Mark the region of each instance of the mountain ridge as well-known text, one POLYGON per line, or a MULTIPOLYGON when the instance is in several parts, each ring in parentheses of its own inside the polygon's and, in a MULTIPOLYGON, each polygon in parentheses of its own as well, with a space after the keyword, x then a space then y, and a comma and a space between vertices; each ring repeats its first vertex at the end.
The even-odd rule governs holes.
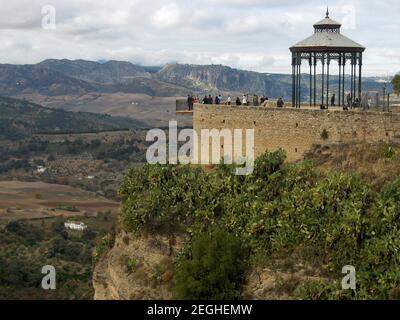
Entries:
MULTIPOLYGON (((292 92, 291 88, 292 76, 284 74, 266 73, 236 69, 228 66, 218 65, 168 64, 163 67, 146 67, 123 61, 113 61, 97 62, 84 60, 48 59, 37 64, 25 65, 18 65, 4 64, 0 65, 0 95, 7 96, 16 96, 28 93, 37 93, 49 96, 72 95, 82 95, 89 92, 106 93, 139 93, 153 96, 170 97, 174 96, 181 97, 190 94, 216 94, 221 93, 266 95, 272 98, 283 97, 290 100, 292 92)), ((368 91, 380 91, 382 86, 378 77, 364 77, 364 89, 368 91)), ((303 74, 302 79, 302 97, 306 99, 309 92, 308 74, 303 74)), ((333 86, 337 85, 337 77, 331 76, 333 86)))

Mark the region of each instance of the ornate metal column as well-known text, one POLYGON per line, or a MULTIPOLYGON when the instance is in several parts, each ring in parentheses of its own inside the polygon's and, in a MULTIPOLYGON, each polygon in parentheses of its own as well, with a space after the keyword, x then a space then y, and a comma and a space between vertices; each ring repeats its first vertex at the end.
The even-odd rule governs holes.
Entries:
POLYGON ((302 62, 301 58, 301 54, 299 51, 297 60, 298 64, 298 106, 296 107, 300 108, 301 104, 301 62, 302 62))
POLYGON ((358 93, 360 102, 361 102, 362 90, 362 67, 363 63, 362 58, 362 54, 360 51, 359 56, 359 84, 358 93))
POLYGON ((330 55, 328 52, 327 57, 327 91, 326 102, 326 106, 329 107, 329 91, 330 75, 330 55))
POLYGON ((313 97, 312 94, 313 90, 312 81, 312 53, 310 53, 309 61, 310 71, 310 106, 312 106, 313 97))
POLYGON ((314 106, 316 106, 316 86, 317 70, 317 55, 318 54, 314 53, 314 106))
POLYGON ((354 77, 353 82, 354 80, 353 87, 353 103, 355 103, 356 99, 356 94, 357 88, 356 84, 357 80, 357 58, 356 53, 353 54, 354 60, 354 66, 353 64, 354 70, 354 77))
MULTIPOLYGON (((351 62, 351 85, 350 89, 351 93, 351 101, 353 105, 354 100, 354 96, 353 92, 354 88, 354 58, 352 53, 351 62)), ((350 107, 352 108, 352 104, 350 107)))
POLYGON ((343 54, 339 53, 339 58, 338 62, 339 68, 339 78, 338 95, 338 106, 341 106, 341 86, 342 82, 341 80, 342 60, 342 55, 343 54))
POLYGON ((296 99, 296 72, 295 68, 296 62, 295 53, 292 53, 292 107, 295 107, 296 99))
POLYGON ((342 82, 342 104, 344 105, 346 104, 345 97, 345 89, 346 71, 346 55, 344 52, 343 56, 343 60, 342 69, 343 67, 342 77, 343 81, 342 82))
POLYGON ((322 61, 321 59, 322 63, 322 90, 321 105, 324 105, 324 100, 325 84, 325 54, 322 55, 322 61))

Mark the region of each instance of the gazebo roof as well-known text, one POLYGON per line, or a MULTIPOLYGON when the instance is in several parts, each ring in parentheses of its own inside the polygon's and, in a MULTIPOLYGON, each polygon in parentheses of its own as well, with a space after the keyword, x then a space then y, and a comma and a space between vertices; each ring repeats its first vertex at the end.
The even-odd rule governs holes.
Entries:
POLYGON ((293 52, 303 51, 307 52, 312 51, 340 51, 359 52, 363 52, 366 48, 358 43, 348 38, 340 33, 341 24, 333 20, 329 17, 329 10, 327 10, 326 17, 322 20, 314 24, 315 32, 313 35, 291 47, 290 50, 293 52))
POLYGON ((327 17, 320 21, 315 24, 314 23, 314 27, 325 27, 323 26, 330 27, 335 27, 340 28, 341 26, 341 24, 340 23, 333 20, 327 16, 327 17))
POLYGON ((365 47, 359 44, 345 36, 339 33, 325 32, 320 32, 314 34, 308 38, 296 44, 290 48, 293 51, 302 51, 300 50, 308 51, 318 49, 323 51, 325 50, 329 50, 333 51, 338 50, 361 51, 365 51, 365 47))

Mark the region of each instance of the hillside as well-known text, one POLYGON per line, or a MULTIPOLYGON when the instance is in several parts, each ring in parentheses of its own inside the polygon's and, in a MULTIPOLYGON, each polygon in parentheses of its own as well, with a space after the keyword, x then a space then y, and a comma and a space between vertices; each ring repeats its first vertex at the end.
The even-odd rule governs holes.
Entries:
POLYGON ((8 98, 0 97, 0 138, 5 139, 20 139, 36 133, 70 133, 93 132, 140 128, 144 126, 138 121, 130 119, 111 117, 112 116, 80 112, 76 113, 55 109, 50 109, 25 101, 8 98))
POLYGON ((12 96, 25 93, 37 93, 49 96, 54 96, 76 94, 83 94, 97 90, 96 86, 94 86, 84 81, 70 77, 57 71, 41 67, 38 65, 0 65, 0 96, 12 96))
POLYGON ((143 67, 126 62, 110 61, 103 63, 81 60, 77 60, 73 61, 64 59, 63 60, 49 59, 38 64, 38 66, 59 72, 70 77, 93 83, 106 84, 112 84, 129 82, 136 77, 149 77, 152 75, 143 67))
POLYGON ((239 70, 220 65, 211 65, 207 66, 174 64, 166 66, 154 76, 162 81, 204 92, 219 90, 225 92, 236 92, 264 94, 275 97, 280 96, 288 97, 291 93, 291 76, 285 75, 275 75, 239 70))
POLYGON ((47 60, 35 65, 0 65, 0 95, 19 98, 25 95, 36 94, 52 97, 63 96, 77 96, 84 95, 88 93, 116 93, 120 92, 127 93, 146 94, 150 96, 156 96, 165 97, 186 95, 188 90, 177 85, 163 82, 152 78, 152 75, 160 69, 153 67, 142 67, 126 62, 111 61, 104 63, 100 63, 81 60, 72 61, 68 60, 47 60))
MULTIPOLYGON (((346 169, 322 171, 313 162, 305 161, 294 164, 284 164, 285 152, 281 150, 261 155, 256 161, 253 174, 246 177, 236 176, 232 167, 222 165, 208 172, 188 166, 148 166, 130 169, 119 191, 122 198, 121 224, 114 243, 110 241, 96 251, 101 254, 93 275, 96 299, 165 299, 212 300, 254 299, 259 300, 284 299, 329 300, 373 300, 400 299, 400 279, 398 275, 398 264, 400 189, 398 170, 378 186, 373 186, 366 180, 346 169), (348 264, 357 269, 357 290, 343 290, 341 269, 348 264)), ((388 152, 376 152, 373 159, 368 153, 365 163, 389 168, 398 167, 398 147, 388 152)), ((332 152, 332 162, 338 157, 332 152)))
MULTIPOLYGON (((227 92, 246 93, 251 94, 266 95, 273 98, 283 97, 289 100, 292 94, 292 75, 261 73, 235 69, 221 65, 204 65, 206 66, 194 65, 174 64, 168 65, 153 76, 162 81, 192 89, 195 91, 206 92, 214 91, 227 92)), ((364 91, 381 91, 382 87, 382 83, 379 78, 373 77, 366 77, 363 81, 364 91)), ((309 74, 302 74, 302 99, 307 99, 309 96, 309 74)), ((337 76, 331 76, 331 83, 332 87, 338 87, 339 80, 337 76)), ((318 90, 321 90, 322 76, 317 76, 318 90)), ((303 67, 303 73, 308 71, 303 67)), ((349 76, 345 81, 350 82, 349 76)))
MULTIPOLYGON (((175 64, 167 65, 162 68, 156 67, 142 67, 128 62, 110 61, 102 63, 82 60, 60 60, 50 59, 34 65, 0 65, 0 95, 17 97, 29 94, 38 94, 49 96, 83 95, 90 92, 103 93, 134 93, 160 97, 185 96, 189 93, 211 93, 215 94, 220 92, 240 94, 244 93, 264 95, 274 98, 282 96, 286 99, 291 98, 291 75, 260 73, 235 69, 220 65, 193 65, 175 64)), ((373 91, 382 91, 382 81, 378 78, 364 78, 364 90, 373 91)), ((306 99, 309 92, 309 80, 308 75, 304 74, 302 80, 302 96, 306 99)), ((332 86, 337 85, 338 81, 337 77, 331 76, 332 86)))

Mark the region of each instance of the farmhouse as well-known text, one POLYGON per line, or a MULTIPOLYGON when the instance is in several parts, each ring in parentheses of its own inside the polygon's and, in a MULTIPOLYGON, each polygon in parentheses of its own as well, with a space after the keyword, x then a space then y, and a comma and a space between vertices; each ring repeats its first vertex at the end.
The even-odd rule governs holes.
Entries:
POLYGON ((88 228, 87 225, 82 222, 77 222, 69 221, 64 224, 64 225, 66 229, 80 231, 84 231, 88 228))
POLYGON ((36 173, 41 174, 45 173, 47 170, 47 168, 43 166, 38 166, 36 170, 36 173))

